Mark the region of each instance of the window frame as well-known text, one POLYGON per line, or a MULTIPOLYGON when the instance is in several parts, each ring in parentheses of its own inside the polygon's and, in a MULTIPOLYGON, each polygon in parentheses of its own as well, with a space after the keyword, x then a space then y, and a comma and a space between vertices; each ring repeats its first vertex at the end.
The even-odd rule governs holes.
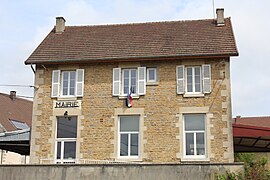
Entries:
POLYGON ((118 130, 117 134, 118 138, 117 157, 119 159, 139 159, 140 157, 140 147, 141 149, 140 141, 141 135, 140 122, 141 124, 140 119, 141 119, 140 115, 119 115, 118 118, 118 130), (120 127, 121 117, 132 117, 134 116, 138 117, 139 122, 138 127, 139 125, 139 130, 137 131, 127 131, 121 132, 120 127), (138 136, 138 155, 130 155, 131 149, 130 143, 131 143, 130 139, 132 134, 137 134, 138 136), (128 155, 126 156, 121 156, 121 134, 128 134, 128 155))
POLYGON ((183 149, 183 158, 186 159, 207 159, 208 152, 207 145, 207 128, 206 123, 207 119, 206 114, 202 113, 186 113, 184 114, 183 115, 183 149), (188 115, 202 115, 204 119, 204 130, 185 130, 185 122, 186 124, 185 116, 187 116, 188 115), (197 149, 196 134, 198 133, 204 133, 204 155, 197 155, 197 149), (194 151, 194 155, 187 155, 186 148, 186 135, 187 133, 191 134, 192 132, 193 136, 194 151))
POLYGON ((203 94, 203 82, 202 71, 202 67, 200 66, 188 66, 184 67, 185 69, 185 94, 203 94), (200 72, 200 91, 198 92, 196 92, 195 85, 196 87, 195 78, 195 68, 199 68, 200 72), (187 72, 188 74, 187 69, 190 68, 192 69, 192 92, 188 92, 188 76, 187 72))
POLYGON ((147 83, 156 83, 157 81, 157 69, 155 68, 147 68, 147 83), (149 74, 150 72, 148 71, 153 70, 154 70, 154 80, 150 80, 149 78, 149 74))
POLYGON ((76 118, 76 138, 59 138, 57 137, 58 129, 58 125, 57 125, 59 120, 62 121, 64 120, 69 121, 60 115, 58 118, 57 116, 56 123, 55 140, 55 159, 54 157, 55 164, 74 164, 76 161, 77 147, 78 125, 78 118, 77 116, 67 117, 70 118, 76 118), (75 158, 69 159, 64 159, 64 147, 66 142, 75 142, 75 158), (58 147, 58 142, 62 143, 61 144, 60 157, 60 159, 57 159, 58 147))
POLYGON ((122 75, 121 79, 122 83, 121 81, 121 96, 127 96, 128 94, 129 93, 124 93, 124 71, 129 71, 129 90, 131 87, 131 71, 134 70, 135 70, 136 74, 135 72, 136 76, 136 84, 135 82, 136 88, 136 93, 132 93, 131 95, 133 95, 137 96, 138 94, 138 69, 136 68, 124 68, 122 69, 121 70, 121 77, 122 75))
POLYGON ((60 97, 76 97, 76 93, 77 79, 77 75, 76 70, 74 71, 61 71, 60 73, 61 77, 61 81, 60 85, 61 83, 60 90, 60 97), (73 72, 75 73, 75 78, 74 85, 75 83, 74 88, 74 95, 70 95, 70 73, 73 72), (64 85, 63 87, 64 79, 64 73, 68 73, 68 92, 67 94, 69 95, 64 95, 63 92, 64 85))

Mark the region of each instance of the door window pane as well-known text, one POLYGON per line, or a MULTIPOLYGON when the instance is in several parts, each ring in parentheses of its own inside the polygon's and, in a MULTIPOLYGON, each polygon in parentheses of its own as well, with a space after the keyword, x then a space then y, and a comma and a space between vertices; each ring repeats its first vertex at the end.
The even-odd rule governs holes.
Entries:
POLYGON ((57 138, 76 138, 77 136, 77 119, 76 117, 72 117, 68 118, 60 117, 62 118, 58 118, 57 123, 57 138))
POLYGON ((120 118, 120 130, 121 132, 130 131, 139 131, 139 116, 123 116, 121 117, 120 118))
POLYGON ((205 144, 204 137, 204 133, 196 133, 196 149, 197 155, 205 155, 205 144))
POLYGON ((120 137, 120 156, 128 156, 128 134, 121 134, 120 137))
POLYGON ((61 142, 57 142, 57 159, 60 159, 61 157, 61 142))
POLYGON ((75 159, 76 155, 76 142, 64 142, 64 159, 75 159))
POLYGON ((194 155, 194 134, 192 133, 186 133, 186 155, 194 155))
POLYGON ((186 131, 190 130, 194 131, 192 130, 205 130, 205 126, 204 115, 200 114, 194 114, 192 115, 186 115, 184 116, 185 120, 185 129, 186 131))
POLYGON ((131 141, 130 146, 131 144, 131 150, 130 155, 138 155, 138 134, 131 134, 131 141))

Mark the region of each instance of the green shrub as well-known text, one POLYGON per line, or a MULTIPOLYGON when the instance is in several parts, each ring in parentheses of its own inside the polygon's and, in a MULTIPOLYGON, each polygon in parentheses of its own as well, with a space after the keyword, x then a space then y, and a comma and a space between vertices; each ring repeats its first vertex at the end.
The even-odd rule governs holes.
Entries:
POLYGON ((216 174, 215 177, 216 180, 269 180, 270 178, 270 170, 268 169, 267 168, 267 158, 265 157, 258 158, 254 153, 236 153, 235 156, 235 161, 238 162, 244 162, 244 174, 240 173, 228 172, 225 173, 227 174, 216 174))

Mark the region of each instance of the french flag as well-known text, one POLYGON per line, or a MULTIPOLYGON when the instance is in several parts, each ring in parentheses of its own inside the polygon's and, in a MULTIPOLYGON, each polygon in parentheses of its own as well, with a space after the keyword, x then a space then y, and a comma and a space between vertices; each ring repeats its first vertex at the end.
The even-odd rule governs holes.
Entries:
POLYGON ((129 108, 133 106, 133 99, 131 95, 132 93, 131 88, 127 96, 126 102, 126 106, 129 108))

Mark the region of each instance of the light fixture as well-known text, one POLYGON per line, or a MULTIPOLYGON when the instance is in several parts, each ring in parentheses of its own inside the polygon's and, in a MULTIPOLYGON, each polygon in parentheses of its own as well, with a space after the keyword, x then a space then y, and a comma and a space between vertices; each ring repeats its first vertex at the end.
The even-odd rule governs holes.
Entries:
POLYGON ((69 118, 68 117, 68 111, 65 111, 64 116, 65 119, 69 118))

